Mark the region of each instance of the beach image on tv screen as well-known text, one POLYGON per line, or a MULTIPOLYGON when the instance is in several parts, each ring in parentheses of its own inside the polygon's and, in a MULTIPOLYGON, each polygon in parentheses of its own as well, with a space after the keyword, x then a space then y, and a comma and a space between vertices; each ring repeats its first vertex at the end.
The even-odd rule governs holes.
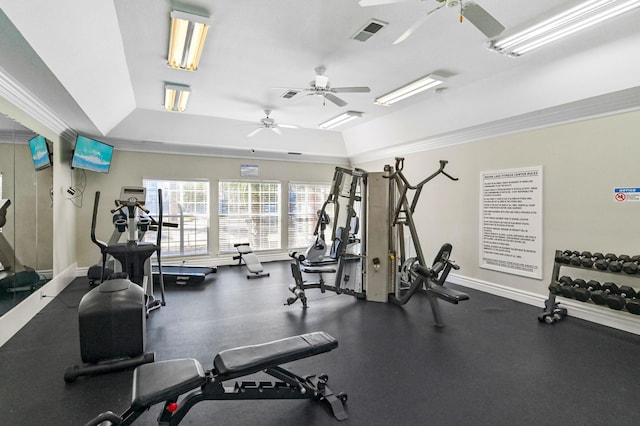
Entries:
POLYGON ((78 135, 77 139, 72 163, 72 167, 80 168, 108 174, 113 151, 113 147, 95 140, 78 135))
POLYGON ((49 166, 49 155, 45 138, 42 136, 37 136, 31 139, 29 143, 33 159, 34 165, 36 169, 40 169, 49 166))

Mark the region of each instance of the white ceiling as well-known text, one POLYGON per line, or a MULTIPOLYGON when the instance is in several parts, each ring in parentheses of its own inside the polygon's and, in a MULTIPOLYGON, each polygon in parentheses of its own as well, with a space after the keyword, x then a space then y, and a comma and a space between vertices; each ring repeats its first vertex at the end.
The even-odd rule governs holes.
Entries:
MULTIPOLYGON (((20 33, 10 43, 14 55, 34 55, 28 63, 20 58, 10 63, 0 57, 0 67, 73 130, 105 140, 125 149, 133 147, 161 150, 171 147, 210 149, 229 154, 255 151, 280 155, 298 151, 308 158, 371 158, 386 149, 436 139, 459 132, 609 94, 638 88, 640 77, 640 32, 637 25, 639 10, 519 58, 510 58, 486 50, 487 38, 468 22, 459 23, 457 12, 445 8, 434 14, 405 42, 395 46, 391 43, 423 14, 439 5, 435 0, 409 0, 395 4, 361 8, 357 0, 202 0, 180 1, 158 0, 36 0, 24 1, 0 0, 2 11, 20 33), (198 71, 192 72, 171 69, 166 65, 170 10, 174 9, 211 16, 212 24, 198 71), (349 104, 341 108, 312 95, 289 101, 280 97, 284 91, 273 87, 308 87, 318 65, 325 65, 331 86, 370 86, 371 93, 338 94, 349 104), (430 91, 388 107, 373 105, 373 99, 433 71, 450 76, 442 93, 430 91), (185 114, 162 110, 164 82, 187 84, 193 91, 185 114), (269 107, 276 122, 299 125, 301 129, 282 129, 282 137, 266 130, 249 139, 247 135, 269 107), (319 130, 318 124, 348 110, 362 111, 365 116, 333 131, 319 130), (390 23, 365 43, 351 37, 372 18, 390 23), (46 95, 50 90, 65 91, 68 97, 46 95), (43 67, 38 75, 32 68, 43 67)), ((505 35, 554 12, 575 4, 579 0, 480 0, 476 1, 506 27, 505 35)))

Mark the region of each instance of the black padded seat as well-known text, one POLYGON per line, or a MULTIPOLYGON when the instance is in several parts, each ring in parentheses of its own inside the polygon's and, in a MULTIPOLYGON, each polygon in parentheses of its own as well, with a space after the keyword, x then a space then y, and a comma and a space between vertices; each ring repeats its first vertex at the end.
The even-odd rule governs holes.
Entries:
POLYGON ((439 285, 435 285, 430 287, 427 291, 435 295, 439 298, 453 304, 457 304, 461 301, 469 300, 469 294, 446 287, 439 285))
POLYGON ((163 361, 141 365, 135 369, 134 374, 131 406, 135 409, 149 407, 155 404, 180 395, 205 384, 207 379, 204 371, 200 362, 194 359, 177 359, 175 360, 163 361))
POLYGON ((220 352, 214 359, 214 368, 218 375, 218 380, 223 381, 250 374, 275 366, 332 350, 338 346, 338 341, 330 335, 324 332, 314 332, 278 340, 267 343, 234 348, 220 352))
POLYGON ((301 266, 300 269, 302 272, 309 273, 335 273, 336 271, 334 268, 326 266, 301 266))

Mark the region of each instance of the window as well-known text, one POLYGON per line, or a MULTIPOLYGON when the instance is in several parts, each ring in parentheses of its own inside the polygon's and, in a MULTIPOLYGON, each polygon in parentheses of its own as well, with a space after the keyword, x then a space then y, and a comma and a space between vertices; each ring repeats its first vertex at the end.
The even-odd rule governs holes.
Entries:
MULTIPOLYGON (((331 184, 317 183, 289 183, 288 203, 288 249, 307 247, 312 244, 315 238, 313 234, 318 218, 317 212, 321 209, 323 204, 328 198, 331 188, 331 184)), ((332 238, 329 234, 327 238, 332 238)))
MULTIPOLYGON (((209 225, 209 181, 183 181, 144 179, 143 184, 147 191, 146 200, 146 206, 152 216, 156 219, 158 212, 157 199, 158 189, 162 189, 163 203, 163 221, 178 224, 177 228, 164 226, 161 247, 163 257, 176 256, 202 255, 209 253, 208 229, 209 225)), ((145 237, 145 241, 155 241, 156 235, 151 232, 145 237)))
POLYGON ((280 198, 281 184, 276 182, 219 181, 219 249, 221 253, 235 252, 234 243, 249 243, 253 250, 281 249, 280 222, 280 198))

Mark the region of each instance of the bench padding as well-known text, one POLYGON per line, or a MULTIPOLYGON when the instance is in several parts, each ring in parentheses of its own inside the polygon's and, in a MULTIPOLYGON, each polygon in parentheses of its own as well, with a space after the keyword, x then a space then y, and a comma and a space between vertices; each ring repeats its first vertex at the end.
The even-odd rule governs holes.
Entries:
POLYGON ((469 300, 469 296, 463 292, 439 285, 434 285, 427 290, 439 298, 453 304, 458 304, 460 301, 469 300))
POLYGON ((205 384, 206 380, 205 373, 200 363, 194 359, 178 359, 141 365, 135 369, 134 374, 131 406, 135 409, 148 407, 173 397, 177 397, 182 394, 205 384))
POLYGON ((330 335, 324 332, 314 332, 261 344, 241 347, 220 352, 214 359, 214 369, 218 374, 219 380, 223 381, 250 374, 272 367, 335 349, 338 345, 338 341, 330 335))

